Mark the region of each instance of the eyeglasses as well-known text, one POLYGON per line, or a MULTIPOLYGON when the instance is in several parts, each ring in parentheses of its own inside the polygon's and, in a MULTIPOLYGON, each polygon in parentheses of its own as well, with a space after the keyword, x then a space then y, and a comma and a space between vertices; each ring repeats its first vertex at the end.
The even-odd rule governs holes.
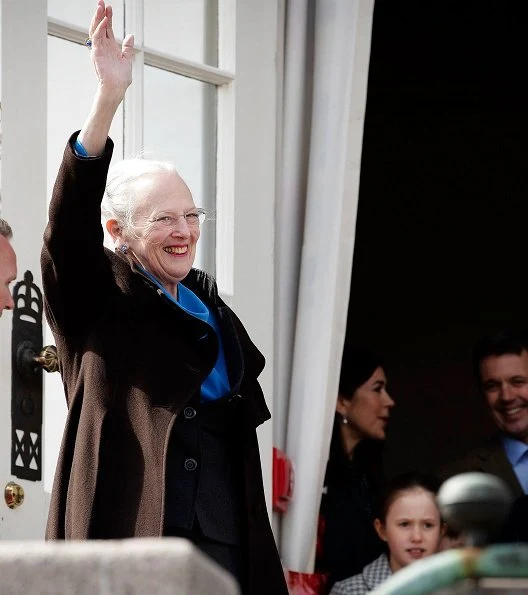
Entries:
POLYGON ((180 217, 184 217, 186 222, 189 227, 197 227, 205 221, 206 217, 206 212, 202 209, 194 209, 178 216, 164 215, 151 219, 148 222, 153 225, 169 228, 175 226, 175 225, 180 217))

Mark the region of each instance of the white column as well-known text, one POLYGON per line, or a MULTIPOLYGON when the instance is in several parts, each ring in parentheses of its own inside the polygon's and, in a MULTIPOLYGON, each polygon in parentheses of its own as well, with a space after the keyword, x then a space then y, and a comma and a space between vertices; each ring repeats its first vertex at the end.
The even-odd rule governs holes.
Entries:
MULTIPOLYGON (((47 0, 2 0, 2 144, 2 215, 12 226, 14 234, 13 244, 18 258, 18 280, 22 279, 25 271, 31 270, 36 284, 42 287, 40 271, 40 254, 46 218, 46 144, 47 122, 47 0)), ((33 538, 43 537, 46 518, 46 508, 42 482, 29 482, 10 476, 11 424, 11 315, 5 313, 0 323, 0 539, 33 538), (16 510, 8 509, 3 499, 4 486, 12 479, 24 487, 26 495, 24 504, 16 510)))
MULTIPOLYGON (((276 119, 276 70, 275 61, 277 42, 278 0, 244 0, 237 2, 236 39, 235 120, 235 162, 234 241, 233 308, 245 325, 252 339, 266 357, 266 367, 260 379, 270 411, 273 403, 273 333, 274 307, 274 222, 276 119)), ((268 507, 271 499, 272 452, 273 438, 271 423, 266 423, 258 430, 268 507)))

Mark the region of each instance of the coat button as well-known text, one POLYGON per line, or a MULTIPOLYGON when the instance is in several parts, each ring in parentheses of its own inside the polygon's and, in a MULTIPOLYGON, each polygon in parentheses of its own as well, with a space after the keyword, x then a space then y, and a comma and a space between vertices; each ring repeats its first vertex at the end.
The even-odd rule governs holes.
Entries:
POLYGON ((184 467, 186 471, 192 471, 196 470, 198 465, 196 460, 192 458, 186 458, 184 462, 184 467))
POLYGON ((186 419, 191 419, 195 417, 196 415, 196 410, 193 408, 189 406, 185 407, 183 412, 186 419))

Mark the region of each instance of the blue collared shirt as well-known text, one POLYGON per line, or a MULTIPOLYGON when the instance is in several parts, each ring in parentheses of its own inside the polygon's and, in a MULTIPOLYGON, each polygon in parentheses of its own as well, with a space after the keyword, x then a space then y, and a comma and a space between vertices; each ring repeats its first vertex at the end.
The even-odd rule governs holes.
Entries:
POLYGON ((504 450, 508 459, 509 460, 521 486, 525 494, 528 494, 528 444, 515 439, 510 436, 502 435, 501 438, 504 450))

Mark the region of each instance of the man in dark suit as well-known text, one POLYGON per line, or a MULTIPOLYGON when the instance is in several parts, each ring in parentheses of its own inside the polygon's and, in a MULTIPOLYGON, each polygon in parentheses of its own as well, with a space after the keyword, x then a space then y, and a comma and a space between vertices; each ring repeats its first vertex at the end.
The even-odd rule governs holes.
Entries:
POLYGON ((528 540, 528 533, 525 522, 521 526, 515 521, 527 518, 528 470, 528 331, 502 331, 480 340, 475 349, 473 361, 477 382, 498 431, 487 443, 474 449, 461 459, 443 470, 442 476, 446 478, 459 473, 474 471, 489 473, 498 476, 508 484, 516 500, 511 516, 498 540, 504 541, 528 540))

